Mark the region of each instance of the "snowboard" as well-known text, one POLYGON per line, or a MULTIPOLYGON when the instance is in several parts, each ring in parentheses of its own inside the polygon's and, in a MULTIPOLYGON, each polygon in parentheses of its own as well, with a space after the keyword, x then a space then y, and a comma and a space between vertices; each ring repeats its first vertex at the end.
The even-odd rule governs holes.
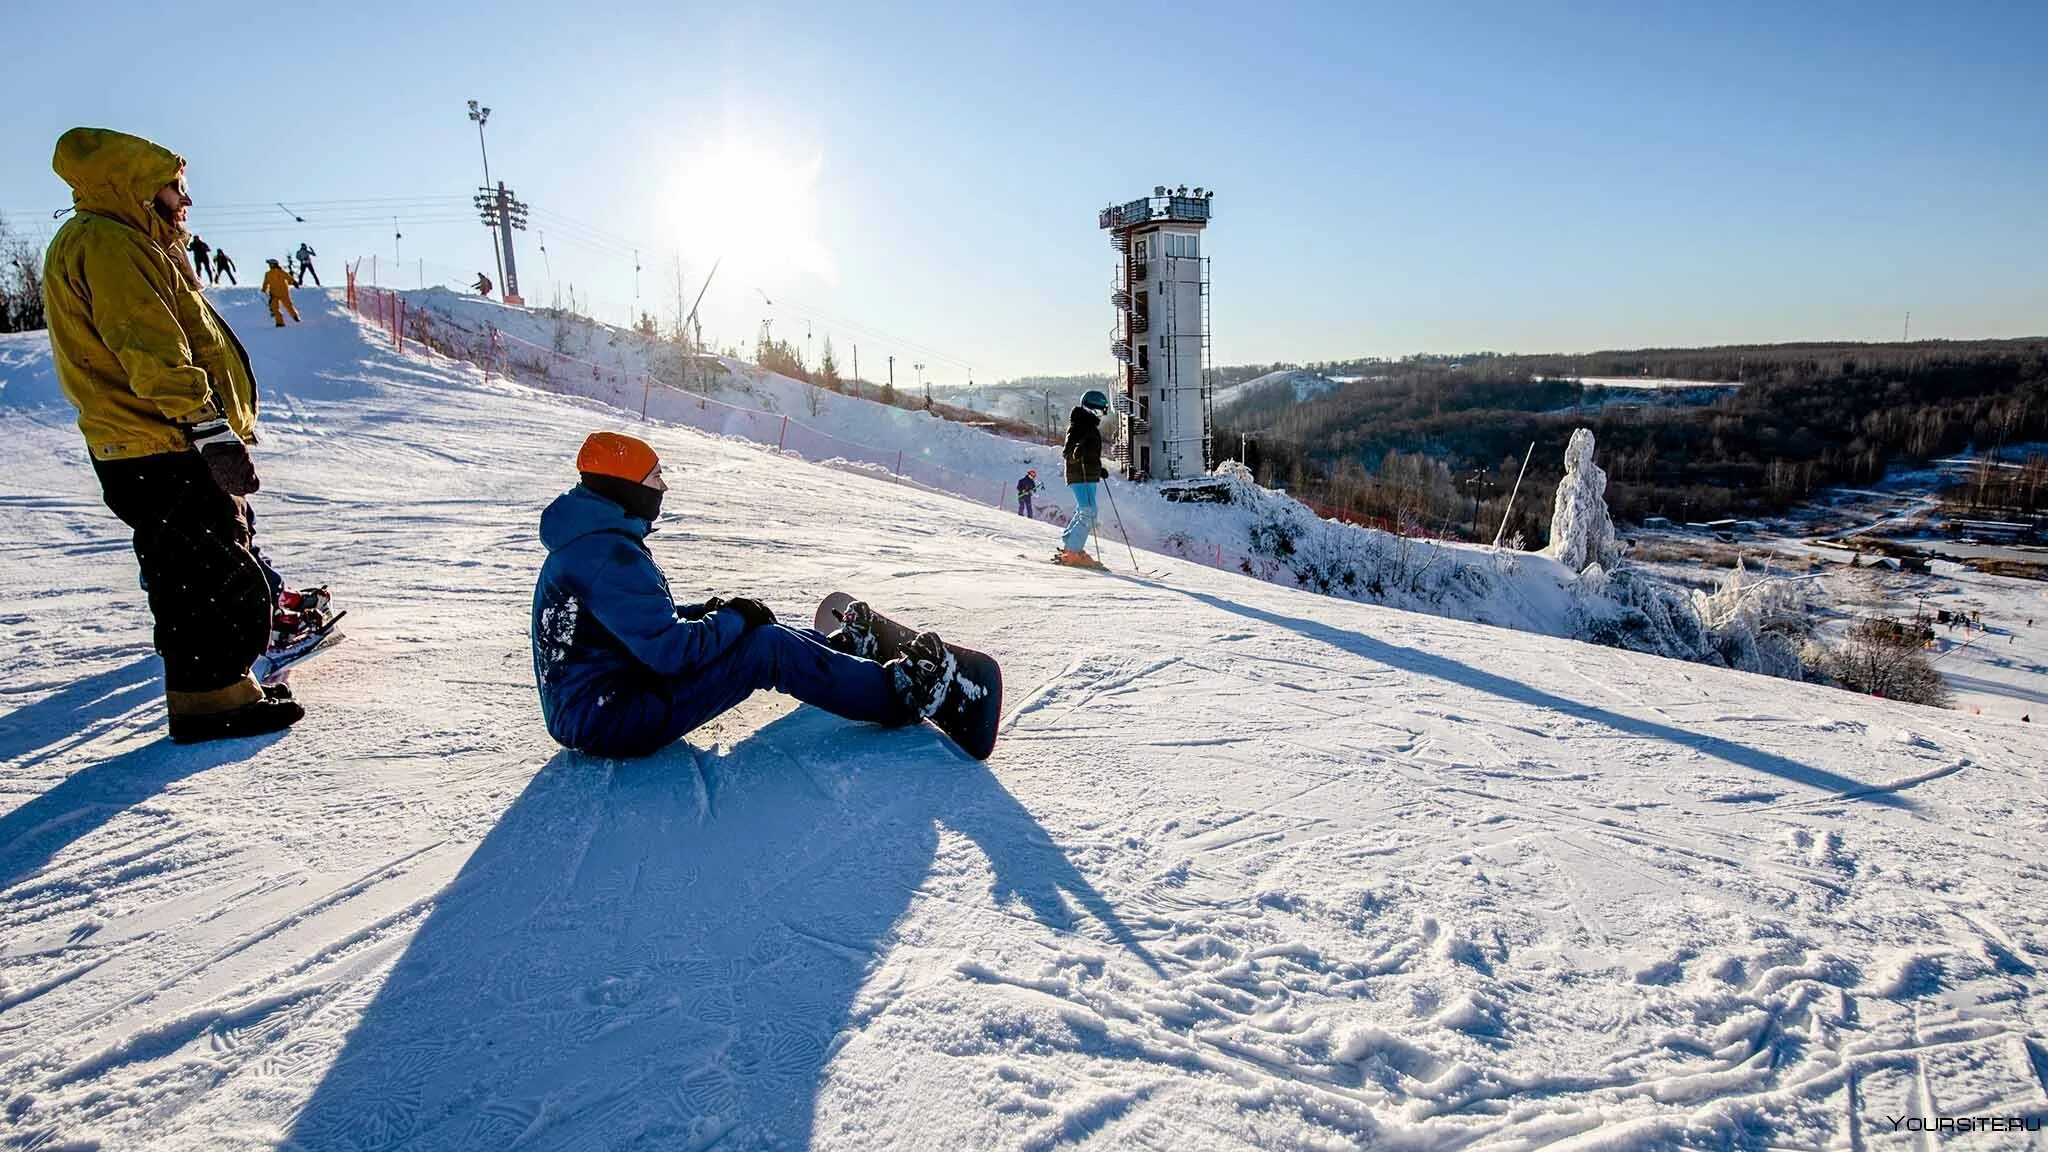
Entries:
POLYGON ((338 622, 348 614, 345 610, 330 617, 323 617, 317 625, 311 626, 287 644, 271 648, 259 657, 252 671, 258 680, 267 686, 284 683, 286 670, 343 641, 344 636, 338 629, 338 622))
MULTIPOLYGON (((997 661, 985 653, 948 642, 946 646, 956 660, 956 680, 930 721, 966 752, 978 760, 986 760, 994 750, 1002 709, 1002 675, 997 661)), ((873 658, 882 663, 897 657, 917 632, 876 612, 874 626, 877 650, 873 658)), ((840 627, 838 612, 857 597, 837 591, 821 601, 814 616, 814 629, 828 635, 840 627)))

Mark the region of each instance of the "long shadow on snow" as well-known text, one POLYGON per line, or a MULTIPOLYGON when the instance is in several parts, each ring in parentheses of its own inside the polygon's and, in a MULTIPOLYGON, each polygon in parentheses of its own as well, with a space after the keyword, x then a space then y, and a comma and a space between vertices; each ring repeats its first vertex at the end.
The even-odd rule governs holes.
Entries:
POLYGON ((36 702, 6 713, 6 727, 0 730, 0 763, 36 752, 42 753, 16 767, 35 763, 54 755, 53 746, 80 734, 97 722, 125 712, 142 702, 151 685, 161 674, 161 661, 151 652, 122 665, 72 682, 36 702))
POLYGON ((1665 725, 1572 700, 1446 657, 1381 641, 1365 634, 1266 611, 1204 593, 1181 589, 1170 589, 1217 608, 1295 632, 1380 664, 1460 684, 1517 702, 1596 722, 1630 735, 1663 740, 1713 756, 1740 767, 1771 775, 1805 786, 1880 805, 1910 809, 1918 807, 1910 799, 1844 775, 1807 765, 1786 757, 1720 738, 1665 725))
POLYGON ((0 817, 0 890, 5 890, 43 866, 62 849, 105 824, 125 810, 145 803, 181 779, 233 762, 251 758, 282 737, 282 734, 182 746, 161 739, 71 773, 48 791, 0 817))
POLYGON ((989 859, 996 905, 1019 903, 1056 932, 1076 931, 1063 892, 1155 971, 1158 965, 1031 815, 983 765, 965 760, 933 733, 859 728, 806 707, 774 722, 721 757, 680 745, 642 762, 602 762, 564 751, 539 771, 442 893, 295 1124, 287 1146, 312 1152, 372 1149, 751 1147, 806 1146, 818 1087, 840 1036, 865 1025, 853 1002, 934 865, 942 826, 972 839, 989 859))

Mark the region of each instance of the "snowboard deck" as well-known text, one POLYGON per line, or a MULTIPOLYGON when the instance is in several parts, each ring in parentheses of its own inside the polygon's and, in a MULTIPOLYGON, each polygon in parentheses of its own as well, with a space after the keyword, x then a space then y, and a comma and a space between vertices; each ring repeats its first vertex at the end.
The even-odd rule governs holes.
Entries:
MULTIPOLYGON (((982 652, 949 642, 945 645, 956 660, 956 681, 936 712, 928 719, 964 751, 978 760, 987 760, 995 747, 1002 708, 1002 671, 994 658, 982 652)), ((876 612, 874 618, 877 649, 874 658, 882 663, 897 657, 917 632, 876 612)), ((858 597, 840 591, 824 597, 814 615, 814 629, 828 635, 840 626, 838 612, 858 597)))
POLYGON ((261 684, 272 686, 285 682, 288 670, 341 642, 345 637, 338 629, 339 621, 348 614, 345 610, 328 619, 322 627, 312 631, 299 641, 283 649, 268 651, 260 657, 252 671, 261 684))

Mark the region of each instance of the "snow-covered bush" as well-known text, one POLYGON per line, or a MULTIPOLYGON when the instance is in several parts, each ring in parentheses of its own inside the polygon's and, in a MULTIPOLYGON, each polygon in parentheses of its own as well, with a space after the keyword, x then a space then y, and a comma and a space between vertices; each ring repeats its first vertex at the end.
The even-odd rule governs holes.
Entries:
POLYGON ((1589 429, 1578 428, 1570 436, 1565 458, 1565 471, 1556 492, 1548 553, 1573 573, 1595 564, 1611 571, 1620 557, 1613 523, 1605 500, 1606 474, 1594 461, 1594 435, 1589 429))

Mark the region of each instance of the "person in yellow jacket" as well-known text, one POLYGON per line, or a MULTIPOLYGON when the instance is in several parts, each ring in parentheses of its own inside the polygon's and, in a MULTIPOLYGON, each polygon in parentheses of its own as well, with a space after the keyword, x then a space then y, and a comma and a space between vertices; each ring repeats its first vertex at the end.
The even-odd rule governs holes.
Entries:
POLYGON ((291 298, 292 279, 276 259, 270 259, 261 286, 267 297, 270 314, 278 327, 286 326, 282 312, 288 312, 294 322, 300 322, 300 317, 291 298))
POLYGON ((187 195, 182 158, 145 139, 108 129, 73 128, 57 140, 52 167, 72 188, 75 213, 53 237, 45 261, 44 300, 58 384, 75 408, 107 506, 130 528, 155 624, 154 645, 163 658, 170 737, 181 743, 278 731, 304 716, 286 688, 264 689, 249 671, 266 646, 271 624, 271 590, 254 554, 244 498, 259 486, 247 446, 255 435, 256 385, 245 348, 203 295, 185 255, 187 195))

